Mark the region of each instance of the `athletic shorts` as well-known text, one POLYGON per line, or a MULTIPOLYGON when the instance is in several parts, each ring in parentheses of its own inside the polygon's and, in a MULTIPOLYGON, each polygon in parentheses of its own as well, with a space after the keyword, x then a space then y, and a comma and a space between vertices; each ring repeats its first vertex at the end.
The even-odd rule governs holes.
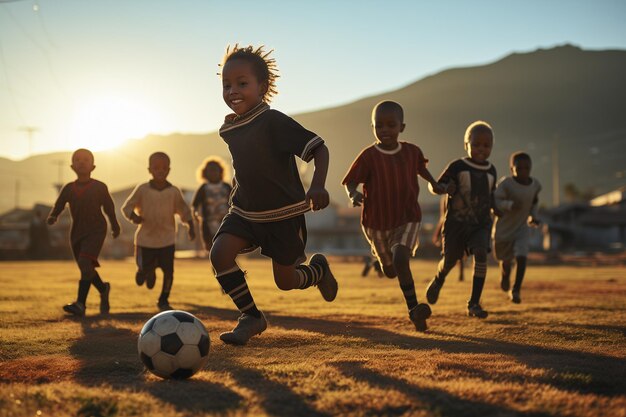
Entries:
POLYGON ((214 238, 214 243, 220 234, 227 233, 245 239, 250 243, 250 247, 244 249, 241 253, 251 252, 260 247, 262 255, 269 257, 279 264, 286 266, 297 265, 307 260, 304 251, 307 239, 307 233, 305 219, 303 215, 280 221, 259 223, 253 222, 233 213, 229 213, 225 216, 219 229, 214 238))
POLYGON ((153 271, 157 268, 161 268, 164 273, 168 272, 173 274, 174 268, 174 262, 175 244, 160 248, 149 248, 140 246, 136 246, 136 261, 138 269, 143 272, 153 271))
POLYGON ((446 219, 443 226, 442 233, 442 253, 446 259, 461 259, 466 254, 473 254, 476 248, 484 248, 487 252, 491 252, 490 239, 491 224, 468 224, 460 222, 454 220, 446 219))
POLYGON ((384 266, 388 266, 393 265, 393 256, 392 252, 396 246, 401 245, 410 249, 412 255, 414 255, 419 245, 419 236, 420 222, 413 222, 407 223, 390 230, 376 230, 363 227, 363 231, 371 247, 372 253, 379 261, 384 266))
POLYGON ((529 244, 528 240, 520 239, 512 241, 494 241, 494 255, 497 261, 504 261, 511 260, 518 257, 527 257, 529 250, 529 244))
POLYGON ((87 258, 91 260, 95 267, 99 267, 98 257, 103 245, 106 236, 106 232, 102 233, 93 233, 77 238, 72 238, 71 247, 75 260, 78 261, 80 257, 87 258))

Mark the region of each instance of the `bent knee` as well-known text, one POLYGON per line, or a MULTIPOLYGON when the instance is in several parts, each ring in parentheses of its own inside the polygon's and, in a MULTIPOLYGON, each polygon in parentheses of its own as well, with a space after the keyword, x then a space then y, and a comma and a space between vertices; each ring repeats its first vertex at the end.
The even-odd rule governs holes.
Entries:
POLYGON ((278 288, 279 289, 283 291, 289 291, 295 289, 296 287, 295 283, 292 277, 287 277, 280 275, 275 275, 274 277, 275 283, 278 288))
POLYGON ((394 278, 397 276, 397 272, 393 265, 383 265, 382 270, 383 268, 383 272, 387 278, 394 278))

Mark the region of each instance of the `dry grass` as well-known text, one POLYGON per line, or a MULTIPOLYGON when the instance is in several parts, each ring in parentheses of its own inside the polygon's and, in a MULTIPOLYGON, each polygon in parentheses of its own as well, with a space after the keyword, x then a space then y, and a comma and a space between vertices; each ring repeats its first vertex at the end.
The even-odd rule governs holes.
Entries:
MULTIPOLYGON (((361 264, 333 263, 341 292, 334 303, 324 303, 316 290, 281 292, 273 285, 267 260, 243 260, 253 294, 270 321, 268 331, 242 348, 223 345, 217 337, 220 332, 231 328, 237 316, 229 299, 220 293, 206 261, 178 261, 171 304, 199 316, 213 337, 208 368, 187 381, 164 381, 144 372, 136 354, 136 337, 143 323, 156 312, 157 292, 134 286, 134 265, 130 262, 103 261, 101 275, 112 282, 112 314, 99 317, 95 290, 90 294, 87 317, 81 320, 66 317, 59 307, 75 297, 77 272, 72 262, 20 262, 0 264, 0 416, 193 416, 216 415, 327 416, 331 415, 498 416, 626 416, 626 278, 623 267, 529 267, 521 305, 512 305, 498 287, 497 270, 490 268, 482 305, 492 313, 485 322, 465 317, 464 307, 471 283, 455 281, 454 271, 443 290, 426 334, 415 333, 408 319, 396 280, 360 277, 361 264)), ((436 263, 416 260, 412 265, 420 299, 436 263)))

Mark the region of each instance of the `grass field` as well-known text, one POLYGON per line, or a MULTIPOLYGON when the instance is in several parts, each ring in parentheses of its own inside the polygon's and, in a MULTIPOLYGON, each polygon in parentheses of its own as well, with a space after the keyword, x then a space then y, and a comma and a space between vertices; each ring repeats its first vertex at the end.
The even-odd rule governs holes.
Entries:
MULTIPOLYGON (((196 416, 213 415, 328 416, 332 415, 493 416, 626 416, 626 268, 618 267, 529 266, 521 305, 512 305, 500 289, 496 268, 490 268, 481 304, 491 313, 485 321, 466 317, 464 307, 471 283, 457 281, 453 270, 429 321, 430 331, 417 334, 408 319, 397 281, 375 277, 360 278, 361 264, 333 262, 332 266, 341 286, 335 303, 324 303, 317 290, 282 292, 274 286, 267 260, 241 260, 258 306, 266 313, 271 327, 244 347, 224 346, 217 335, 232 327, 238 315, 228 297, 222 295, 206 261, 177 260, 171 305, 195 314, 204 322, 212 338, 209 366, 188 381, 163 381, 144 371, 136 353, 136 338, 144 322, 155 313, 160 277, 154 290, 135 287, 133 262, 102 261, 101 276, 112 283, 110 316, 98 316, 98 295, 92 288, 85 319, 66 317, 60 307, 75 298, 77 271, 73 262, 3 262, 0 267, 0 416, 196 416)), ((412 264, 419 298, 423 301, 425 285, 436 269, 434 261, 416 261, 412 264)))

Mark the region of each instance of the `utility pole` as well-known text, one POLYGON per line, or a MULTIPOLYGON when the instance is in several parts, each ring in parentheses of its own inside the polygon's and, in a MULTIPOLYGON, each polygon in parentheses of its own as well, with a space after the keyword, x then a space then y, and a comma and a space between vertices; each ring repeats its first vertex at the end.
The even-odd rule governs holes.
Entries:
POLYGON ((56 183, 52 183, 54 187, 57 191, 59 194, 63 186, 63 175, 62 171, 64 164, 65 166, 65 161, 63 160, 57 159, 52 161, 52 163, 58 167, 58 178, 56 183))
POLYGON ((558 134, 555 134, 553 139, 552 148, 552 189, 553 193, 552 198, 553 206, 557 208, 560 204, 560 194, 559 155, 559 138, 558 134))
POLYGON ((23 126, 18 128, 18 131, 22 131, 27 133, 28 139, 28 157, 32 156, 33 150, 33 143, 34 133, 38 132, 40 129, 36 127, 30 126, 23 126))
POLYGON ((15 208, 19 208, 19 203, 20 185, 20 180, 18 179, 16 179, 15 186, 15 208))

